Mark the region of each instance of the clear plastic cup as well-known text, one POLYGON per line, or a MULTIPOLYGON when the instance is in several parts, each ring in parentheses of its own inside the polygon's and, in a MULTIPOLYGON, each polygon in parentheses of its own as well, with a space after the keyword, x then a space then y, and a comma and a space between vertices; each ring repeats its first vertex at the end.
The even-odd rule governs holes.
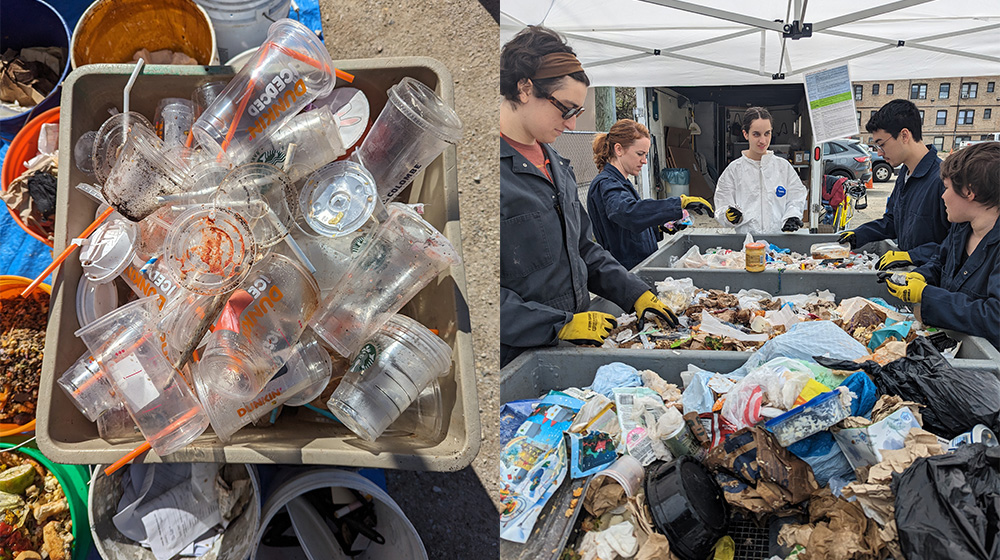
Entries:
POLYGON ((240 215, 233 211, 208 205, 193 206, 178 217, 165 241, 163 265, 168 274, 179 282, 182 287, 192 292, 205 295, 217 295, 234 290, 248 275, 257 253, 256 242, 246 222, 240 215))
POLYGON ((97 131, 88 131, 80 136, 74 146, 73 154, 75 166, 82 172, 88 175, 93 175, 94 171, 93 150, 95 141, 97 137, 97 131))
POLYGON ((162 457, 182 448, 200 435, 208 427, 208 419, 191 390, 164 354, 159 336, 152 328, 158 316, 157 298, 151 297, 141 299, 121 307, 114 312, 77 331, 76 335, 84 341, 145 438, 156 453, 162 457))
POLYGON ((208 107, 214 102, 225 89, 228 84, 228 81, 211 81, 200 84, 196 87, 192 94, 192 100, 194 111, 194 116, 196 120, 204 111, 208 107))
POLYGON ((407 77, 388 90, 389 101, 377 118, 354 157, 374 175, 380 198, 385 203, 390 202, 413 180, 414 176, 441 154, 449 144, 456 144, 461 137, 462 123, 453 109, 449 107, 429 88, 413 78, 407 77))
POLYGON ((336 119, 341 140, 345 148, 351 148, 360 140, 368 126, 370 118, 370 104, 366 96, 361 90, 350 87, 337 87, 328 96, 315 100, 314 105, 318 107, 328 107, 333 113, 336 119))
POLYGON ((298 114, 287 123, 272 132, 256 151, 253 157, 254 161, 269 163, 285 171, 292 182, 297 182, 328 163, 332 162, 345 153, 344 147, 335 116, 328 107, 322 107, 314 110, 298 114))
POLYGON ((436 442, 441 436, 444 428, 443 400, 439 381, 435 380, 419 394, 412 404, 382 433, 386 436, 394 435, 411 436, 436 442))
POLYGON ((271 247, 281 241, 288 233, 288 228, 292 221, 290 208, 288 203, 294 188, 287 174, 269 163, 251 162, 237 167, 224 177, 212 199, 215 206, 226 208, 239 214, 250 227, 259 248, 271 247))
POLYGON ((110 282, 121 273, 132 260, 136 253, 138 243, 139 229, 137 224, 113 215, 109 219, 99 226, 82 244, 79 256, 84 275, 88 279, 95 283, 101 284, 110 282))
MULTIPOLYGON (((108 178, 117 161, 125 140, 124 129, 125 113, 119 113, 110 117, 101 125, 93 141, 91 158, 93 174, 99 183, 103 184, 108 178)), ((144 126, 148 130, 152 130, 153 126, 146 117, 134 111, 129 113, 129 130, 144 126)))
POLYGON ((309 324, 314 331, 335 350, 343 356, 350 357, 359 349, 367 338, 395 314, 426 285, 448 267, 460 261, 457 253, 448 239, 406 205, 391 203, 388 207, 388 219, 380 225, 366 242, 339 283, 325 299, 309 324))
POLYGON ((176 98, 164 98, 157 109, 157 115, 154 123, 158 133, 163 140, 165 146, 184 146, 187 142, 187 138, 194 120, 194 108, 192 100, 176 98))
POLYGON ((255 396, 291 357, 292 347, 298 340, 305 328, 305 323, 319 305, 319 290, 313 277, 296 262, 278 253, 272 253, 252 269, 247 282, 231 295, 216 324, 194 372, 194 380, 200 394, 219 393, 240 399, 255 396))
POLYGON ((199 117, 192 128, 199 144, 214 154, 225 153, 236 164, 247 162, 272 132, 285 124, 303 108, 317 98, 328 94, 336 84, 333 63, 325 46, 315 34, 301 23, 288 19, 281 19, 270 26, 267 39, 216 99, 199 117))
POLYGON ((121 400, 114 394, 114 390, 110 382, 90 353, 85 353, 68 369, 62 375, 57 382, 77 408, 91 421, 95 421, 106 411, 119 404, 121 400))
POLYGON ((287 364, 269 381, 259 393, 248 399, 235 399, 231 396, 202 385, 198 386, 199 395, 216 434, 223 442, 227 442, 237 430, 264 416, 282 404, 305 403, 310 401, 324 389, 330 378, 332 369, 330 357, 313 337, 303 342, 296 344, 287 364), (310 393, 313 397, 306 399, 310 393))
POLYGON ((106 200, 123 216, 130 220, 137 222, 151 214, 165 203, 164 197, 180 193, 184 175, 185 164, 175 159, 167 157, 162 140, 147 128, 142 126, 133 126, 114 166, 103 185, 102 193, 106 200))
POLYGON ((371 174, 362 166, 356 162, 345 161, 328 164, 311 175, 300 190, 298 204, 301 215, 300 229, 308 235, 317 235, 327 237, 340 237, 354 232, 367 222, 374 210, 376 197, 376 184, 371 174))
POLYGON ((76 298, 76 309, 79 326, 85 326, 115 310, 118 306, 118 291, 116 285, 112 282, 100 284, 91 281, 84 276, 79 280, 76 298))
POLYGON ((368 340, 354 359, 350 368, 327 403, 329 410, 353 432, 366 441, 375 441, 414 401, 431 382, 449 372, 451 367, 451 348, 431 331, 413 319, 402 315, 395 315, 368 340))

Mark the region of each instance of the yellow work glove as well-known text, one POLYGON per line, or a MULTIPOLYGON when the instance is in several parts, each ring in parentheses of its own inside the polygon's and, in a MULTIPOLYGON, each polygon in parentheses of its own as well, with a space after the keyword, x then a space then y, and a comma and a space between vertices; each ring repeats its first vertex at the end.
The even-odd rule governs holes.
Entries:
POLYGON ((598 346, 602 345, 605 339, 617 325, 613 315, 600 312, 583 312, 574 314, 573 318, 561 328, 557 336, 560 339, 580 345, 593 345, 598 346))
POLYGON ((838 244, 850 244, 850 247, 852 250, 856 248, 857 242, 856 235, 854 231, 846 231, 842 232, 838 240, 838 244))
POLYGON ((678 321, 676 315, 668 308, 650 291, 645 291, 634 304, 634 309, 639 320, 641 321, 647 312, 658 316, 665 321, 671 326, 678 326, 678 321))
POLYGON ((915 272, 905 273, 905 284, 894 283, 894 279, 899 280, 900 274, 894 274, 885 282, 890 293, 901 300, 908 303, 921 303, 922 293, 927 284, 926 280, 922 274, 915 272))
POLYGON ((739 224, 742 219, 743 215, 741 211, 733 207, 729 207, 726 211, 725 214, 727 220, 734 225, 739 224))
POLYGON ((877 270, 883 271, 894 268, 909 266, 913 264, 908 252, 902 251, 888 251, 882 255, 876 265, 877 270))
POLYGON ((714 214, 714 209, 708 201, 700 197, 695 197, 684 195, 680 196, 682 209, 685 209, 700 215, 709 215, 714 214))

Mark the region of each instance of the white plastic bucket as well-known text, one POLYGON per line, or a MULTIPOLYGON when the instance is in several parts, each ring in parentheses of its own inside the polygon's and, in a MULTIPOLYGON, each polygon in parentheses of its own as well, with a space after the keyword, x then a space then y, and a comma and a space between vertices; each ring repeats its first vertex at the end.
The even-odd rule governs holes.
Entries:
POLYGON ((352 489, 373 497, 375 504, 375 513, 378 523, 375 529, 386 539, 384 544, 371 543, 365 552, 352 558, 356 560, 427 560, 428 556, 421 540, 412 524, 391 497, 375 484, 357 473, 336 469, 316 469, 303 472, 275 485, 263 507, 260 527, 254 539, 256 545, 249 560, 292 560, 307 559, 306 554, 299 548, 271 548, 261 544, 261 540, 272 518, 284 508, 294 498, 316 489, 331 488, 341 488, 352 489))
POLYGON ((269 27, 273 22, 288 17, 291 0, 195 0, 208 14, 215 30, 219 59, 224 62, 249 49, 256 49, 266 39, 269 27))
MULTIPOLYGON (((90 484, 88 510, 93 541, 101 558, 108 560, 155 560, 153 553, 120 533, 112 520, 123 492, 121 481, 125 470, 121 469, 110 476, 104 476, 104 466, 100 465, 95 468, 90 484)), ((258 474, 255 465, 222 464, 221 473, 230 468, 228 482, 246 478, 251 481, 251 498, 242 513, 230 522, 222 536, 200 560, 245 560, 254 544, 252 537, 258 529, 261 516, 261 494, 258 474)))

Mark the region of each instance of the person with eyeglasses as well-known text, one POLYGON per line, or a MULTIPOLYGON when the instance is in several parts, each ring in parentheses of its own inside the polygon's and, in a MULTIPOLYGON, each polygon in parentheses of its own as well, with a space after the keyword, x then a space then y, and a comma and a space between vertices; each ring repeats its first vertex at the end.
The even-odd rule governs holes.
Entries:
POLYGON ((574 52, 557 33, 543 27, 529 26, 503 46, 501 54, 500 87, 503 98, 500 109, 500 235, 501 317, 500 334, 502 367, 528 348, 556 345, 561 340, 579 344, 600 345, 617 323, 612 315, 589 310, 591 293, 602 296, 626 310, 634 310, 641 319, 649 312, 676 326, 677 318, 650 290, 647 284, 627 271, 609 252, 594 241, 590 220, 578 198, 576 177, 568 159, 561 157, 549 144, 565 131, 574 129, 586 97, 589 80, 574 52))
POLYGON ((876 264, 878 270, 926 264, 937 251, 938 245, 947 236, 950 226, 942 197, 945 187, 940 176, 941 161, 935 148, 922 142, 922 126, 918 107, 908 100, 893 100, 881 107, 867 122, 866 129, 872 136, 878 151, 891 166, 903 165, 888 199, 883 217, 840 234, 839 242, 854 249, 879 240, 895 239, 899 250, 885 252, 876 264))
POLYGON ((890 293, 906 302, 919 304, 916 311, 919 319, 927 325, 954 330, 985 338, 1000 350, 1000 142, 990 142, 968 146, 950 155, 940 166, 940 176, 945 187, 942 197, 951 227, 948 235, 928 262, 911 272, 894 274, 882 273, 890 293))
POLYGON ((630 119, 621 119, 614 124, 606 134, 598 134, 593 143, 594 161, 600 173, 592 180, 587 197, 587 208, 597 242, 611 253, 626 269, 631 269, 655 251, 665 232, 673 235, 682 228, 667 229, 666 223, 682 220, 684 208, 699 214, 715 212, 709 202, 702 198, 682 195, 665 199, 642 199, 628 177, 638 175, 646 162, 651 143, 649 131, 645 126, 630 119))
POLYGON ((715 192, 715 219, 723 226, 735 227, 737 233, 761 234, 798 231, 803 225, 802 217, 806 206, 806 189, 790 162, 768 150, 772 138, 773 118, 765 107, 749 107, 741 118, 741 129, 744 137, 749 143, 748 149, 742 151, 741 157, 730 163, 719 177, 715 192))

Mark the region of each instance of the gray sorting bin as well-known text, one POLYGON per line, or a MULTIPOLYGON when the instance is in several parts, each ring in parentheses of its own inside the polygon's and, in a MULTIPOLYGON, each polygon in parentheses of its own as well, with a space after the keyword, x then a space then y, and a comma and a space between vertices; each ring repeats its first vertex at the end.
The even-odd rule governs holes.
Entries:
MULTIPOLYGON (((746 235, 734 233, 717 234, 697 233, 689 230, 674 236, 666 244, 636 266, 633 270, 645 268, 671 268, 671 258, 682 256, 696 244, 702 253, 709 249, 718 247, 734 250, 742 250, 746 235)), ((840 234, 777 233, 764 236, 754 236, 755 240, 765 240, 781 248, 787 248, 796 253, 808 254, 812 245, 818 243, 836 243, 840 234)), ((855 250, 879 254, 899 248, 891 241, 876 241, 855 250)), ((862 271, 852 270, 821 270, 809 272, 831 272, 856 274, 862 271)), ((723 271, 727 269, 705 269, 710 270, 723 271)), ((870 274, 875 274, 871 271, 863 271, 870 274)))

